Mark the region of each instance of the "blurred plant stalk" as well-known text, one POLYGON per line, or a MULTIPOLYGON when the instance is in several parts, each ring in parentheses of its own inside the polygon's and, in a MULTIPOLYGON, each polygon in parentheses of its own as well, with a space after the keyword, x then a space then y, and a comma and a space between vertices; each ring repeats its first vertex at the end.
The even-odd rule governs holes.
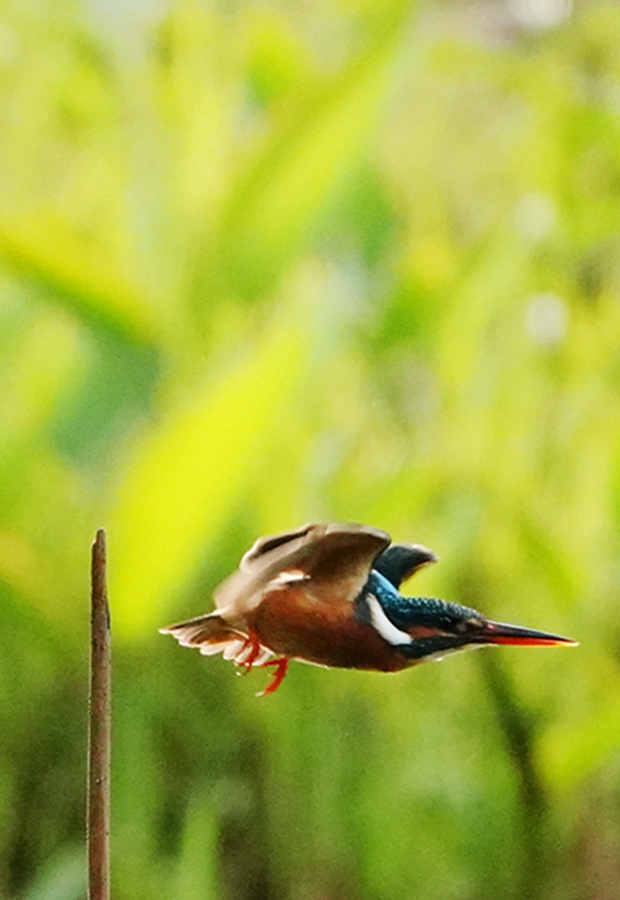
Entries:
POLYGON ((91 666, 89 736, 87 835, 88 855, 88 900, 109 900, 110 751, 111 745, 110 704, 110 620, 106 582, 106 539, 104 529, 99 529, 92 547, 91 582, 91 666))

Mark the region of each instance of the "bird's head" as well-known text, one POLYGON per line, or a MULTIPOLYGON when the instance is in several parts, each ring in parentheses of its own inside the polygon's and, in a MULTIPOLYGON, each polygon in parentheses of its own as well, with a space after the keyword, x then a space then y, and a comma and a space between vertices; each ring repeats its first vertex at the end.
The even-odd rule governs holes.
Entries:
POLYGON ((527 646, 575 645, 576 641, 535 630, 491 621, 475 610, 439 599, 420 597, 402 597, 391 582, 379 572, 373 571, 369 580, 365 596, 366 614, 367 621, 401 654, 411 660, 441 659, 449 653, 491 644, 527 646))

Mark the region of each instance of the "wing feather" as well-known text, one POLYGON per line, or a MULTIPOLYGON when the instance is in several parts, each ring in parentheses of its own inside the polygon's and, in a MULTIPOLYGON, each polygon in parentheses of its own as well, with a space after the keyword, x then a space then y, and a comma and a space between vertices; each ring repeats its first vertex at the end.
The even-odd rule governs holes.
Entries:
POLYGON ((390 537, 384 532, 367 526, 333 523, 329 524, 309 524, 292 532, 259 539, 242 559, 240 569, 222 584, 215 593, 216 612, 234 626, 242 627, 247 613, 256 608, 271 582, 279 579, 278 584, 282 586, 290 572, 292 580, 310 580, 313 586, 329 583, 339 597, 345 593, 353 600, 363 588, 374 560, 390 544, 390 537))

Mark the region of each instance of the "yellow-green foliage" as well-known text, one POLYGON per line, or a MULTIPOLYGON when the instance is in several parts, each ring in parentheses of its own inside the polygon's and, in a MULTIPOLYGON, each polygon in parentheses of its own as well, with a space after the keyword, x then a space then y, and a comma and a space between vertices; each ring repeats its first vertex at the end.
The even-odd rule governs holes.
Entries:
POLYGON ((98 526, 107 527, 114 644, 113 894, 116 900, 458 900, 613 897, 620 881, 620 566, 620 10, 614 2, 547 0, 488 3, 337 0, 306 3, 194 0, 116 3, 5 2, 0 33, 0 734, 0 900, 79 900, 84 894, 83 848, 89 544, 98 526), (293 667, 277 695, 256 701, 264 673, 236 679, 231 664, 189 653, 156 633, 157 626, 210 609, 212 591, 257 536, 310 520, 350 520, 386 528, 398 541, 422 541, 442 556, 441 566, 419 577, 414 590, 471 605, 496 618, 566 634, 581 641, 579 650, 495 650, 392 676, 293 667))

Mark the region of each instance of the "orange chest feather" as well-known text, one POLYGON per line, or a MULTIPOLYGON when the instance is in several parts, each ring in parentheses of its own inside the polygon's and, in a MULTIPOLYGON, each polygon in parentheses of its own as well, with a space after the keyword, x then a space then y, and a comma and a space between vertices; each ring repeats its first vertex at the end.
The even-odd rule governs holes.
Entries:
POLYGON ((356 619, 354 606, 350 601, 331 595, 328 600, 322 600, 306 588, 288 586, 274 589, 264 596, 259 605, 247 615, 248 629, 255 633, 261 643, 279 655, 330 667, 355 668, 382 671, 397 671, 411 665, 412 661, 402 656, 369 625, 356 619))

